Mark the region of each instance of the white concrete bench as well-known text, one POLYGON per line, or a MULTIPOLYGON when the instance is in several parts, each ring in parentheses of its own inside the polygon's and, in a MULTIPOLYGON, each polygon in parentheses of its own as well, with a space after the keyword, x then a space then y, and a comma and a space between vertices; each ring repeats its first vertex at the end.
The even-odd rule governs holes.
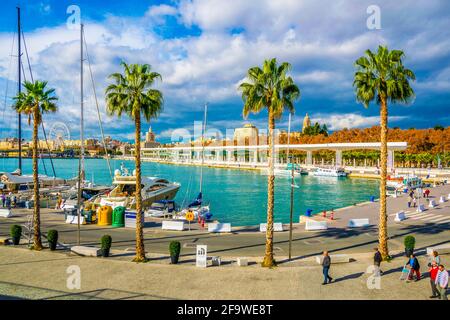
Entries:
MULTIPOLYGON (((350 256, 346 254, 333 254, 331 255, 330 256, 331 262, 332 264, 343 263, 349 263, 350 261, 350 256)), ((323 255, 319 256, 316 256, 315 259, 317 263, 321 265, 323 261, 323 255)))
POLYGON ((162 224, 162 230, 183 231, 184 229, 184 221, 163 221, 162 224))
POLYGON ((77 254, 84 256, 91 256, 96 257, 100 255, 101 253, 101 248, 82 246, 73 246, 71 249, 71 251, 77 254))
POLYGON ((245 258, 239 257, 241 258, 237 258, 237 262, 238 266, 248 266, 248 262, 249 263, 247 258, 245 258))
POLYGON ((0 217, 8 218, 12 216, 11 210, 9 209, 0 209, 0 217))
POLYGON ((426 210, 424 205, 422 204, 421 204, 417 207, 416 212, 424 212, 426 210))
POLYGON ((433 251, 436 251, 440 254, 438 255, 445 254, 450 254, 450 243, 445 243, 447 244, 444 244, 432 247, 427 247, 427 255, 432 255, 433 251))
MULTIPOLYGON (((281 223, 273 223, 273 226, 274 232, 280 232, 284 231, 283 228, 283 224, 281 223)), ((260 232, 266 232, 267 230, 267 223, 261 223, 260 226, 260 232)))
POLYGON ((441 203, 445 203, 446 201, 445 197, 444 196, 440 196, 440 198, 439 202, 441 203))
POLYGON ((370 225, 369 219, 367 218, 363 218, 359 219, 350 219, 348 223, 348 227, 353 228, 362 227, 366 227, 370 225))
MULTIPOLYGON (((69 224, 78 224, 78 216, 74 216, 68 215, 65 222, 69 224)), ((80 219, 80 224, 85 224, 85 221, 84 216, 81 216, 80 219)))
POLYGON ((399 211, 398 213, 397 211, 394 221, 399 222, 404 221, 402 220, 406 220, 406 216, 404 211, 399 211))
POLYGON ((319 221, 311 220, 307 220, 305 224, 305 230, 310 231, 321 230, 325 230, 329 227, 327 227, 327 222, 325 221, 319 221))
POLYGON ((429 203, 428 207, 431 208, 435 208, 437 205, 434 199, 431 199, 429 202, 429 203))
POLYGON ((208 223, 208 232, 217 233, 230 233, 231 231, 231 224, 229 223, 208 223))

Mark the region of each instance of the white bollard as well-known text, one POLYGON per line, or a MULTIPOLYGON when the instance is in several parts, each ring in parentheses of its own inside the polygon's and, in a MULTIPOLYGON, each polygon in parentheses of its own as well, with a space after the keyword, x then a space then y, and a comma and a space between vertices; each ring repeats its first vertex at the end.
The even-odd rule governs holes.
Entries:
POLYGON ((444 196, 440 196, 440 198, 439 202, 441 203, 445 203, 446 201, 445 197, 444 196))
POLYGON ((418 213, 423 212, 425 211, 425 208, 423 204, 421 204, 417 207, 416 212, 420 212, 418 213))
POLYGON ((450 194, 449 192, 447 199, 450 200, 450 194))
POLYGON ((429 201, 429 203, 428 207, 431 208, 435 208, 437 205, 434 199, 433 199, 429 201))

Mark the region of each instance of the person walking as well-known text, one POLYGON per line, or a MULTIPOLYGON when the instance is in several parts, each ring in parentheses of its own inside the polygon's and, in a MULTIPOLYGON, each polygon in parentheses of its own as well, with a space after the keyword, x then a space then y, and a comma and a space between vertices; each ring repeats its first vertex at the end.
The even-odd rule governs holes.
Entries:
POLYGON ((5 207, 6 197, 4 193, 2 191, 1 197, 2 205, 3 209, 5 207))
POLYGON ((331 259, 328 253, 328 251, 324 251, 323 254, 323 259, 322 263, 323 271, 324 281, 322 284, 322 285, 326 285, 327 283, 331 283, 332 279, 333 281, 332 277, 329 276, 329 271, 331 264, 331 259))
POLYGON ((374 253, 374 258, 375 274, 376 276, 380 276, 383 273, 381 269, 382 256, 378 248, 379 247, 375 248, 374 247, 375 255, 374 253))
POLYGON ((448 300, 446 292, 447 291, 449 276, 443 265, 439 265, 439 270, 436 277, 436 281, 435 283, 438 291, 439 291, 441 300, 448 300))
POLYGON ((436 263, 437 266, 441 265, 440 264, 440 257, 437 251, 433 251, 430 264, 436 263))
POLYGON ((416 201, 417 203, 416 197, 413 197, 412 202, 413 202, 413 206, 415 209, 416 205, 416 201))
POLYGON ((416 275, 416 280, 414 281, 419 281, 421 278, 420 269, 420 265, 418 261, 418 260, 414 254, 411 254, 410 258, 407 263, 406 265, 409 265, 411 270, 410 274, 409 275, 409 279, 407 280, 413 280, 413 277, 415 273, 416 275))
POLYGON ((430 297, 431 299, 440 297, 440 293, 438 289, 437 290, 436 281, 437 275, 439 271, 439 268, 437 263, 433 262, 430 267, 429 271, 430 277, 430 283, 432 294, 430 297))

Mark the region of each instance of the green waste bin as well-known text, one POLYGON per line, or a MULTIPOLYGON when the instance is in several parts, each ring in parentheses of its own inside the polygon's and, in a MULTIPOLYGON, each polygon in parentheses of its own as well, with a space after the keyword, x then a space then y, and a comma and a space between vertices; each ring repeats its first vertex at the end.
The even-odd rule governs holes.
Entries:
POLYGON ((83 210, 82 214, 85 218, 85 221, 88 223, 92 223, 92 214, 93 214, 92 210, 83 210))
POLYGON ((113 211, 112 218, 112 227, 118 228, 119 227, 123 227, 125 226, 124 219, 125 211, 125 207, 121 206, 118 206, 120 207, 116 207, 113 211))

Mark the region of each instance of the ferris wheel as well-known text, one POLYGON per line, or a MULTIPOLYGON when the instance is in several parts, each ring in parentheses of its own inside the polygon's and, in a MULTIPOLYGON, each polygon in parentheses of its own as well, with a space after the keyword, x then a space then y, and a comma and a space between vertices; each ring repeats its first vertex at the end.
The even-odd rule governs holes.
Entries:
POLYGON ((70 133, 69 129, 65 123, 60 122, 56 122, 52 124, 52 125, 49 132, 49 140, 53 141, 54 142, 54 146, 55 148, 59 148, 64 147, 64 141, 66 140, 70 140, 70 133))

